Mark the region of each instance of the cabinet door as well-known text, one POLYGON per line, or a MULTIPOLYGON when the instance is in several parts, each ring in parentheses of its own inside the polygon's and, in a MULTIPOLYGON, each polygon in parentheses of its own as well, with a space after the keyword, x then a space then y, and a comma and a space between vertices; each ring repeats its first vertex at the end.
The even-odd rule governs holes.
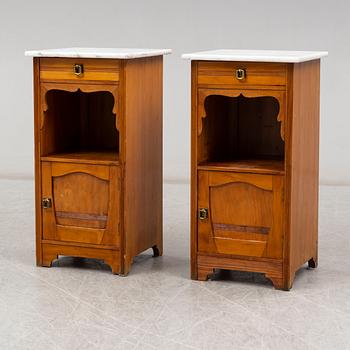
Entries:
POLYGON ((258 257, 282 258, 283 229, 283 195, 283 177, 279 176, 207 171, 199 171, 198 186, 198 248, 199 252, 258 257))
POLYGON ((116 166, 93 165, 52 162, 42 162, 42 197, 43 236, 44 240, 52 240, 94 244, 119 246, 120 239, 119 235, 120 201, 120 168, 116 166))

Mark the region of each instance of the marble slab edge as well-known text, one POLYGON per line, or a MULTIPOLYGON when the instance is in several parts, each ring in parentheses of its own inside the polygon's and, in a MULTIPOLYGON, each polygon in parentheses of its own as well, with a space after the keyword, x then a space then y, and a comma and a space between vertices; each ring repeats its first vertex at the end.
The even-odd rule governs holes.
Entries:
POLYGON ((172 53, 171 49, 107 49, 86 49, 81 49, 58 49, 36 50, 29 50, 25 51, 25 56, 32 57, 37 57, 78 58, 100 58, 123 59, 129 59, 147 57, 166 55, 172 53))
POLYGON ((228 61, 261 62, 290 63, 299 63, 319 59, 328 55, 328 51, 263 51, 249 51, 237 50, 240 52, 235 52, 235 50, 215 50, 211 51, 206 51, 182 54, 181 58, 191 60, 216 61, 228 61))

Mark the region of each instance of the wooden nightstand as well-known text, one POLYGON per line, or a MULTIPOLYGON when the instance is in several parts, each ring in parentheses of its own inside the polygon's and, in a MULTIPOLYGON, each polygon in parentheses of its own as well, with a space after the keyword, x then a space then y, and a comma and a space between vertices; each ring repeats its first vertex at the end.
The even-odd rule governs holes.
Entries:
POLYGON ((182 55, 192 61, 192 118, 191 265, 192 279, 206 280, 214 269, 223 269, 261 272, 271 279, 276 289, 290 290, 296 271, 307 261, 312 268, 317 266, 318 209, 319 110, 320 57, 325 56, 326 52, 252 51, 239 50, 219 50, 182 55))
POLYGON ((34 57, 35 188, 36 194, 36 238, 37 266, 51 266, 52 261, 62 255, 102 259, 111 266, 113 273, 128 274, 134 256, 149 248, 153 248, 155 257, 162 254, 162 68, 163 56, 171 50, 109 49, 75 48, 37 51, 28 51, 25 55, 34 57))

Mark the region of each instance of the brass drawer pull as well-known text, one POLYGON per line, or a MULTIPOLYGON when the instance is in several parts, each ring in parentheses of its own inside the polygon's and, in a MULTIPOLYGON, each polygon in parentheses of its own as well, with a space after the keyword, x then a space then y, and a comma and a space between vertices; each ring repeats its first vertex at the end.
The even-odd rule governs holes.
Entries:
POLYGON ((76 76, 79 76, 83 74, 84 72, 84 68, 83 64, 75 64, 73 67, 73 71, 76 76))
POLYGON ((208 217, 208 208, 200 208, 199 211, 199 219, 202 220, 206 220, 208 217))
POLYGON ((244 69, 236 69, 236 79, 239 80, 244 80, 246 77, 246 70, 244 69))

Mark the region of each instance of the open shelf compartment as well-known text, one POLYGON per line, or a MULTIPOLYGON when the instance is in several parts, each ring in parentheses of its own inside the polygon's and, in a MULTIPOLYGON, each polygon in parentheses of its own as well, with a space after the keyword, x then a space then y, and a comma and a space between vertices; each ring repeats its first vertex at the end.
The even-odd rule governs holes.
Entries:
POLYGON ((47 91, 46 95, 47 109, 43 113, 43 119, 41 131, 41 159, 44 160, 68 162, 107 163, 118 163, 119 157, 119 133, 116 127, 116 116, 114 112, 115 98, 112 93, 107 91, 85 92, 78 90, 74 92, 56 89, 47 91))
POLYGON ((242 93, 235 97, 218 94, 213 92, 204 98, 204 109, 205 115, 200 119, 202 124, 198 139, 198 168, 207 170, 236 171, 259 173, 284 174, 284 153, 285 145, 282 137, 283 133, 281 122, 278 118, 281 106, 279 100, 273 96, 268 96, 245 97, 242 93))

